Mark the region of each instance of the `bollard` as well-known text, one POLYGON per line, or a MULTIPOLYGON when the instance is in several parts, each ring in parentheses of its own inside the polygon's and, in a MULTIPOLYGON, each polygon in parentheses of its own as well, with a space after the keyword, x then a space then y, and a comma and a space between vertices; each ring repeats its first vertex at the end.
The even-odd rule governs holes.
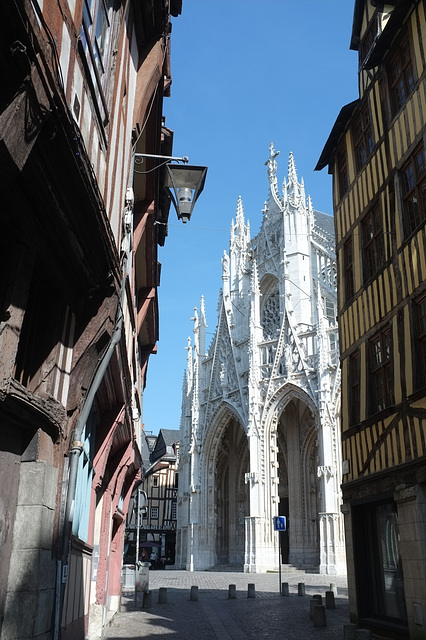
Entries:
POLYGON ((310 609, 309 616, 312 621, 314 618, 314 607, 319 605, 320 604, 317 599, 313 599, 313 597, 310 601, 310 609))
POLYGON ((353 623, 351 623, 344 625, 343 628, 344 633, 343 638, 345 640, 356 640, 356 637, 357 625, 353 623))
POLYGON ((147 609, 151 608, 152 604, 152 593, 149 591, 145 591, 144 593, 143 591, 142 605, 142 609, 147 609))
POLYGON ((190 601, 198 601, 198 586, 191 586, 190 595, 190 601))
POLYGON ((319 605, 317 604, 314 608, 314 627, 325 627, 326 625, 326 618, 325 609, 324 605, 319 605))
POLYGON ((287 582, 283 582, 285 583, 282 583, 281 595, 284 596, 289 596, 289 583, 287 582))
POLYGON ((305 594, 305 583, 298 583, 298 596, 304 596, 305 594))
POLYGON ((234 584, 230 584, 228 590, 228 599, 236 599, 236 585, 234 584))
POLYGON ((332 591, 333 591, 335 598, 338 594, 337 591, 337 587, 335 583, 330 583, 330 587, 329 590, 332 591))
POLYGON ((255 584, 251 583, 249 584, 248 585, 248 590, 247 597, 250 598, 255 598, 255 584))
POLYGON ((316 594, 311 597, 319 602, 316 603, 320 605, 324 604, 323 603, 322 600, 322 596, 320 594, 316 594))
POLYGON ((357 629, 356 634, 355 636, 356 640, 371 640, 371 631, 366 629, 357 629))
POLYGON ((335 600, 333 591, 326 591, 325 595, 326 609, 336 609, 335 600))
POLYGON ((162 587, 159 588, 158 597, 158 604, 167 604, 167 589, 168 588, 162 587))

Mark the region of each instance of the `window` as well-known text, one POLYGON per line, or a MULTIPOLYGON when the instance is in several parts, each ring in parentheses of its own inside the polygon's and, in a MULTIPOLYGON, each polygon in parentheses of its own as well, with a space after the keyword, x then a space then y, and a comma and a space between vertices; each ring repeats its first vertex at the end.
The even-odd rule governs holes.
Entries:
POLYGON ((151 507, 150 514, 151 512, 151 520, 154 520, 158 519, 159 515, 159 508, 157 507, 151 507))
POLYGON ((109 50, 110 50, 110 29, 113 11, 113 0, 84 0, 82 25, 81 30, 81 45, 83 49, 88 66, 93 88, 100 117, 104 121, 107 115, 106 104, 104 95, 104 91, 107 79, 109 50))
POLYGON ((408 38, 405 38, 396 54, 389 65, 390 85, 391 103, 393 115, 400 111, 407 101, 414 88, 415 81, 410 49, 408 38))
POLYGON ((354 425, 359 424, 360 420, 360 357, 358 350, 349 357, 349 413, 350 427, 354 425))
POLYGON ((354 293, 354 285, 353 262, 353 254, 352 239, 350 239, 345 243, 343 252, 344 264, 344 274, 345 300, 348 301, 353 297, 354 293))
POLYGON ((419 348, 416 349, 418 362, 417 386, 426 386, 426 293, 415 303, 415 320, 417 347, 419 348))
POLYGON ((267 298, 263 309, 262 318, 262 322, 264 338, 266 340, 273 340, 277 338, 280 330, 280 317, 279 296, 279 292, 275 291, 267 298))
POLYGON ((392 363, 391 332, 389 327, 376 334, 370 341, 370 351, 372 390, 372 396, 370 400, 370 405, 371 413, 375 413, 384 409, 394 403, 393 386, 392 363))
POLYGON ((77 482, 75 492, 75 497, 72 524, 72 533, 79 539, 85 542, 89 541, 89 523, 91 511, 90 502, 91 490, 94 472, 93 462, 95 454, 96 431, 99 424, 99 416, 93 408, 84 428, 82 439, 84 443, 83 450, 78 459, 77 482))
POLYGON ((424 148, 421 147, 416 150, 402 170, 402 187, 404 218, 404 227, 406 235, 413 233, 426 219, 426 162, 424 148))
POLYGON ((347 156, 345 146, 339 149, 337 156, 337 161, 338 177, 340 200, 343 196, 349 188, 349 178, 347 162, 347 156))
POLYGON ((177 504, 178 503, 174 502, 172 504, 172 520, 177 520, 177 504))
POLYGON ((360 65, 364 62, 370 54, 377 34, 377 16, 375 15, 363 37, 359 51, 360 65))
POLYGON ((357 169, 359 171, 364 167, 374 148, 374 139, 370 114, 368 104, 363 107, 359 116, 356 120, 353 127, 353 135, 357 169))
POLYGON ((405 605, 404 585, 400 555, 398 518, 396 504, 392 501, 354 507, 354 548, 356 561, 355 570, 360 615, 361 619, 372 618, 406 624, 407 616, 405 605))
POLYGON ((158 478, 157 476, 153 476, 153 487, 158 487, 158 478))
POLYGON ((335 305, 334 301, 326 297, 322 297, 322 301, 325 315, 332 325, 333 324, 335 323, 336 313, 335 305))
POLYGON ((365 281, 369 280, 383 266, 385 257, 384 246, 383 220, 380 208, 377 204, 372 210, 364 219, 362 223, 363 260, 364 276, 365 281))

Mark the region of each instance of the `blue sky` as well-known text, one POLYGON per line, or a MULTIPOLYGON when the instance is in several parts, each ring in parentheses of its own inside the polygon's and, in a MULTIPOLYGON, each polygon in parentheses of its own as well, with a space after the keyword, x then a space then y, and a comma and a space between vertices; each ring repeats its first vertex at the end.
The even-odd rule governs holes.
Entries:
POLYGON ((221 259, 224 248, 228 251, 231 219, 235 218, 238 196, 242 197, 245 216, 250 222, 252 238, 257 234, 261 223, 263 205, 268 196, 267 160, 271 141, 279 152, 277 174, 279 186, 287 175, 288 155, 293 152, 299 180, 304 177, 306 193, 310 195, 315 209, 332 214, 331 179, 326 170, 314 172, 317 161, 341 107, 357 98, 357 52, 349 50, 355 0, 183 0, 182 14, 172 22, 171 47, 172 95, 163 102, 166 125, 174 131, 174 156, 189 156, 190 163, 208 166, 205 188, 195 207, 191 221, 185 225, 178 221, 173 207, 170 212, 169 234, 158 255, 162 265, 159 293, 160 317, 160 336, 157 355, 150 357, 143 403, 143 420, 146 431, 156 433, 160 428, 179 429, 183 375, 186 368, 187 338, 193 335, 191 317, 204 294, 208 327, 207 349, 217 326, 217 306, 222 274, 221 259))

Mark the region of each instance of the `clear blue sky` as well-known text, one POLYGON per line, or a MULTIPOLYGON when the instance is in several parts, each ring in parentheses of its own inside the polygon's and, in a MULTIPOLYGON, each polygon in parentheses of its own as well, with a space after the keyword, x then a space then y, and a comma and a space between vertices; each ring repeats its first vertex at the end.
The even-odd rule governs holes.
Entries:
POLYGON ((144 429, 157 433, 160 428, 179 429, 183 375, 186 368, 187 338, 193 336, 191 318, 204 294, 208 327, 207 349, 216 329, 218 296, 222 281, 221 257, 225 248, 228 252, 231 219, 235 218, 238 195, 242 197, 245 216, 250 222, 252 238, 258 233, 269 186, 265 164, 271 141, 279 152, 277 177, 279 186, 287 175, 288 154, 293 151, 299 180, 304 177, 306 194, 311 196, 314 208, 332 214, 331 179, 326 170, 314 173, 314 168, 341 107, 357 98, 357 52, 349 50, 355 0, 183 0, 182 15, 172 20, 171 57, 172 80, 171 97, 164 100, 165 125, 174 131, 174 156, 189 156, 190 163, 208 166, 206 183, 189 224, 178 223, 174 208, 170 210, 169 236, 159 254, 162 267, 159 294, 160 316, 160 336, 157 355, 150 357, 143 409, 144 429))

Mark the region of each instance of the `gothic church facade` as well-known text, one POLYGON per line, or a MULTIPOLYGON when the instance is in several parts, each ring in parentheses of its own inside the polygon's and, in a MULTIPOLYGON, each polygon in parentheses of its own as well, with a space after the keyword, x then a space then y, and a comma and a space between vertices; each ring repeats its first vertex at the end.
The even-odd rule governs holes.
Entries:
POLYGON ((260 572, 277 569, 279 562, 332 575, 345 571, 344 539, 340 507, 341 466, 339 436, 340 380, 336 315, 336 274, 333 217, 314 210, 310 197, 306 198, 303 180, 299 183, 292 153, 288 163, 288 175, 280 192, 278 188, 276 153, 271 143, 268 163, 269 195, 264 207, 260 232, 252 240, 239 197, 235 222, 231 226, 229 255, 225 250, 222 259, 222 288, 219 301, 217 330, 206 352, 206 319, 204 301, 194 315, 194 341, 188 340, 187 369, 184 382, 180 442, 177 554, 177 566, 191 570, 201 570, 220 565, 236 565, 248 572, 260 572), (287 531, 279 534, 274 529, 273 518, 277 515, 287 516, 287 531))

